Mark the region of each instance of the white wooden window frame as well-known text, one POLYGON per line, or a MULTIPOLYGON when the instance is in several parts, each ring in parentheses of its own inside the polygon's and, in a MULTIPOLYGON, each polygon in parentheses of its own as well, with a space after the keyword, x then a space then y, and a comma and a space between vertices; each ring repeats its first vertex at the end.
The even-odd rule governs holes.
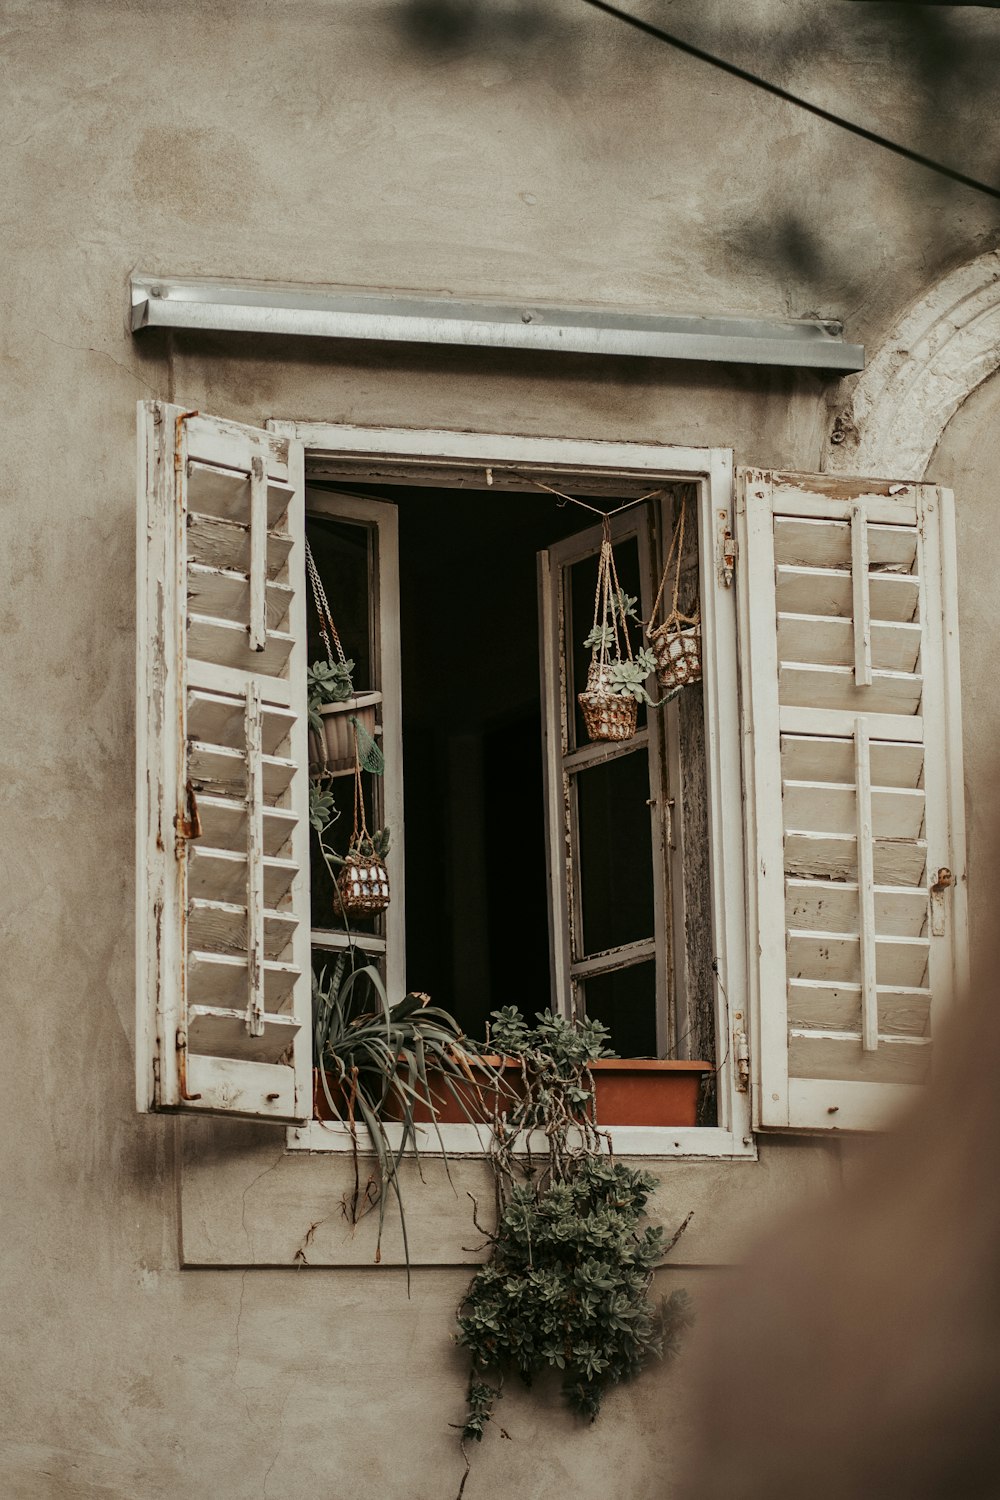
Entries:
MULTIPOLYGON (((341 929, 312 930, 313 947, 332 954, 352 946, 376 963, 383 963, 388 994, 401 996, 405 987, 405 889, 402 722, 398 558, 398 514, 395 506, 369 497, 310 489, 307 477, 305 500, 306 529, 310 516, 323 516, 367 527, 374 536, 375 561, 372 580, 371 628, 372 680, 365 688, 377 688, 383 696, 379 712, 386 765, 381 784, 382 806, 379 822, 390 830, 394 841, 387 860, 393 898, 384 918, 384 934, 352 933, 350 937, 341 929)), ((350 779, 336 782, 336 787, 346 787, 341 816, 350 817, 350 779)))
MULTIPOLYGON (((507 469, 568 483, 581 474, 608 483, 611 494, 616 480, 650 483, 693 482, 697 488, 701 569, 701 598, 705 661, 705 707, 714 948, 718 971, 717 1034, 719 1126, 683 1128, 623 1127, 611 1131, 618 1154, 657 1157, 753 1158, 757 1150, 750 1123, 750 1095, 741 1088, 739 1061, 746 1043, 747 946, 735 594, 725 568, 723 542, 733 528, 733 463, 731 450, 422 429, 367 427, 348 424, 272 420, 266 427, 275 434, 300 441, 306 453, 306 469, 324 460, 357 461, 354 483, 378 478, 387 467, 397 479, 483 489, 507 469)), ((296 1151, 349 1151, 354 1148, 347 1126, 314 1122, 288 1130, 288 1146, 296 1151)), ((488 1131, 475 1125, 443 1125, 440 1142, 449 1155, 480 1155, 488 1146, 488 1131)), ((430 1140, 424 1149, 433 1154, 436 1145, 430 1140)))

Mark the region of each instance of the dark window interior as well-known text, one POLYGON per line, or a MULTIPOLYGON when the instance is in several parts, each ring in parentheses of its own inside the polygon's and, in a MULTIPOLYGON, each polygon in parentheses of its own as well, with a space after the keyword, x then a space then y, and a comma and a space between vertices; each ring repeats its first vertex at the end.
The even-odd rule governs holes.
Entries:
POLYGON ((412 987, 428 991, 474 1035, 482 1035, 490 1010, 513 1003, 529 1014, 551 1003, 540 701, 537 552, 593 523, 585 511, 557 505, 553 497, 512 493, 438 491, 416 488, 392 490, 399 505, 407 908, 407 979, 412 987))
MULTIPOLYGON (((491 1009, 514 1003, 529 1015, 552 1003, 542 754, 537 553, 594 525, 593 514, 540 494, 351 484, 350 490, 397 505, 399 524, 405 819, 406 982, 452 1012, 472 1038, 482 1038, 491 1009)), ((647 759, 637 753, 585 770, 578 776, 584 949, 593 952, 649 936, 652 931, 652 860, 647 759)), ((710 950, 702 698, 698 687, 683 694, 680 723, 685 837, 685 953, 674 958, 685 966, 688 997, 687 1032, 674 1055, 713 1056, 714 1000, 710 950)), ((362 525, 312 515, 309 536, 359 689, 371 686, 370 599, 377 574, 376 533, 362 525)), ((614 1048, 624 1056, 656 1055, 655 964, 643 960, 622 971, 589 977, 583 986, 587 1011, 610 1026, 614 1048)), ((596 559, 572 566, 569 591, 574 689, 584 686, 589 655, 580 644, 592 625, 596 559)), ((329 837, 335 848, 345 847, 351 830, 351 779, 336 781, 341 816, 329 837)), ((329 876, 313 862, 314 926, 330 926, 329 876)), ((635 539, 615 549, 621 584, 639 595, 635 539)), ((310 661, 324 655, 310 610, 310 661)), ((580 722, 576 742, 587 740, 580 722)))

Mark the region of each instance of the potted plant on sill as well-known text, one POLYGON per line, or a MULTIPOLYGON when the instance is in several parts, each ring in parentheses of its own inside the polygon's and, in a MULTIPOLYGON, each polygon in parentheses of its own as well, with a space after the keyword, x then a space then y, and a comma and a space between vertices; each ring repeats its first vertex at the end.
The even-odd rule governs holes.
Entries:
MULTIPOLYGON (((379 1258, 387 1197, 395 1197, 408 1269, 409 1249, 399 1169, 406 1154, 416 1155, 429 1133, 419 1123, 428 1121, 440 1146, 435 1098, 463 1090, 468 1098, 468 1087, 475 1079, 459 1025, 449 1013, 431 1004, 428 995, 410 994, 390 1003, 377 968, 357 961, 354 950, 345 950, 313 979, 314 1050, 314 1118, 326 1122, 343 1122, 351 1132, 354 1166, 354 1187, 345 1205, 351 1222, 357 1222, 374 1208, 378 1215, 377 1262, 379 1258), (362 1183, 360 1165, 369 1141, 359 1140, 358 1126, 366 1131, 375 1160, 375 1172, 362 1183), (428 1080, 433 1072, 434 1092, 428 1080)), ((479 1075, 491 1083, 492 1075, 479 1059, 479 1075)))
POLYGON ((527 1385, 546 1370, 560 1370, 563 1396, 574 1413, 595 1419, 607 1388, 637 1375, 651 1356, 675 1353, 690 1316, 687 1294, 676 1292, 656 1305, 650 1298, 653 1271, 687 1226, 689 1215, 668 1241, 661 1227, 642 1223, 655 1179, 614 1160, 607 1137, 595 1124, 592 1066, 607 1053, 605 1028, 596 1021, 568 1021, 547 1010, 531 1028, 514 1006, 493 1013, 492 1040, 522 1067, 522 1091, 507 1109, 493 1112, 491 1160, 496 1181, 497 1224, 484 1230, 491 1254, 472 1280, 459 1309, 457 1342, 471 1354, 467 1415, 460 1431, 468 1476, 467 1441, 481 1441, 508 1374, 515 1374, 527 1385))

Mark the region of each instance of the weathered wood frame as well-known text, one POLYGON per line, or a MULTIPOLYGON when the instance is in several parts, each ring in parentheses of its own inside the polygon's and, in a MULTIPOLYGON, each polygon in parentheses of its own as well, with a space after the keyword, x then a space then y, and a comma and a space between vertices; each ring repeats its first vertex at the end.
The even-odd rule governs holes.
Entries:
MULTIPOLYGON (((378 481, 391 474, 410 483, 485 487, 515 472, 572 484, 573 477, 605 487, 608 494, 630 483, 652 488, 659 482, 693 481, 697 491, 702 559, 701 598, 705 679, 706 752, 708 773, 714 943, 718 973, 717 1035, 719 1126, 687 1129, 629 1128, 612 1132, 618 1152, 668 1157, 683 1156, 747 1157, 755 1154, 747 1092, 742 1089, 737 1059, 746 1023, 747 941, 742 818, 736 812, 742 807, 735 600, 721 542, 732 532, 732 456, 728 450, 433 430, 362 427, 351 424, 272 421, 268 430, 303 443, 307 460, 347 482, 378 481)), ((289 1132, 289 1146, 307 1150, 352 1150, 351 1137, 344 1127, 313 1122, 289 1132)), ((451 1155, 480 1154, 485 1143, 474 1125, 441 1126, 443 1144, 451 1155)))
MULTIPOLYGON (((539 558, 540 655, 544 748, 543 760, 547 834, 552 995, 567 1015, 578 1009, 580 983, 590 976, 615 972, 652 957, 655 962, 657 1052, 665 1055, 675 1033, 671 910, 674 894, 669 887, 664 727, 657 713, 648 713, 646 727, 628 742, 576 743, 574 694, 584 685, 571 680, 572 643, 567 632, 567 571, 576 563, 599 554, 602 534, 599 524, 550 547, 539 558), (649 937, 603 952, 590 951, 585 940, 582 905, 579 823, 579 775, 587 769, 644 751, 648 770, 654 928, 649 937)), ((653 527, 648 511, 636 507, 611 519, 611 541, 616 545, 634 537, 639 550, 641 616, 648 619, 656 586, 653 527)), ((574 620, 571 629, 579 636, 586 623, 574 620)))
MULTIPOLYGON (((156 401, 138 405, 136 955, 136 1084, 138 1109, 227 1114, 282 1122, 307 1120, 311 1112, 310 993, 308 914, 308 800, 306 767, 304 590, 285 588, 288 629, 280 634, 286 667, 272 675, 267 652, 280 636, 267 628, 268 595, 274 586, 266 577, 269 486, 283 495, 288 531, 281 537, 290 578, 304 569, 301 446, 267 433, 156 401), (189 699, 242 704, 245 843, 242 854, 204 845, 190 773, 189 699), (189 609, 189 524, 197 522, 188 505, 190 474, 195 470, 250 489, 245 528, 249 564, 243 585, 237 571, 191 563, 195 573, 243 590, 248 613, 237 631, 229 617, 189 609), (241 958, 192 950, 189 923, 189 883, 192 860, 238 865, 243 874, 237 904, 227 909, 212 892, 216 911, 243 909, 246 939, 241 958), (281 734, 289 743, 286 817, 290 852, 288 858, 264 855, 264 757, 260 743, 263 715, 283 721, 281 734), (195 1005, 190 1000, 190 965, 205 973, 245 970, 247 988, 239 1006, 195 1005), (239 640, 239 666, 192 647, 197 629, 219 630, 239 640), (269 962, 264 955, 264 922, 281 920, 290 934, 281 958, 269 962), (279 915, 267 907, 264 891, 269 871, 287 879, 288 895, 279 915), (220 1046, 188 1047, 193 1026, 205 1023, 220 1046), (269 977, 286 987, 279 1011, 264 1008, 269 977), (266 1052, 256 1045, 267 1031, 266 1052)), ((201 808, 225 806, 225 799, 205 795, 201 808)))

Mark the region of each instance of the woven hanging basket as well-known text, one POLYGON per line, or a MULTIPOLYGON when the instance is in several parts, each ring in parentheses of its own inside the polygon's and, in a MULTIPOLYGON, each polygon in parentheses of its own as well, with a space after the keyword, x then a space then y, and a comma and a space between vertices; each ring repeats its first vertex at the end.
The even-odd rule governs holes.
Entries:
POLYGON ((601 631, 600 643, 593 645, 585 689, 576 695, 590 741, 625 741, 636 735, 638 702, 632 695, 616 692, 608 680, 608 668, 622 661, 621 633, 623 633, 628 660, 632 661, 632 649, 626 620, 622 620, 620 633, 615 601, 622 597, 610 537, 610 524, 605 517, 594 605, 594 635, 601 631))
POLYGON ((577 695, 590 741, 624 741, 635 735, 637 726, 638 703, 633 696, 616 693, 604 682, 601 668, 592 663, 588 675, 587 689, 577 695))
POLYGON ((678 606, 686 521, 687 499, 685 495, 674 529, 664 568, 646 632, 647 638, 656 660, 658 683, 665 692, 670 693, 699 681, 702 675, 701 634, 700 612, 697 606, 692 614, 684 614, 678 606), (671 609, 660 625, 653 625, 672 565, 674 570, 671 609))
POLYGON ((384 862, 376 856, 364 856, 356 849, 349 849, 343 866, 338 874, 334 897, 334 910, 351 915, 369 915, 384 911, 390 904, 389 879, 384 862))
POLYGON ((684 627, 669 618, 662 625, 648 633, 648 639, 656 660, 657 678, 660 685, 667 692, 698 682, 702 677, 700 620, 684 627))
POLYGON ((371 846, 371 837, 367 829, 358 741, 356 729, 354 770, 355 780, 354 811, 354 827, 343 865, 337 874, 333 900, 334 909, 337 914, 361 916, 376 914, 385 910, 390 904, 390 885, 384 857, 360 852, 364 844, 371 846))

